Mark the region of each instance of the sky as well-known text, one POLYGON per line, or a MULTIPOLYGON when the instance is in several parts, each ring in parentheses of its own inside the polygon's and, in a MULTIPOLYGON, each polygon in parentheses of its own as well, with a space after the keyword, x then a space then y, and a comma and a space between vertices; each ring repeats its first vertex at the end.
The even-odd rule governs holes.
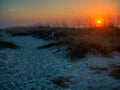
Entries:
POLYGON ((95 18, 96 17, 104 17, 108 15, 116 15, 120 13, 120 0, 0 0, 0 27, 10 26, 19 25, 25 25, 41 23, 45 23, 62 22, 60 23, 69 22, 74 22, 78 20, 84 19, 87 17, 95 18))

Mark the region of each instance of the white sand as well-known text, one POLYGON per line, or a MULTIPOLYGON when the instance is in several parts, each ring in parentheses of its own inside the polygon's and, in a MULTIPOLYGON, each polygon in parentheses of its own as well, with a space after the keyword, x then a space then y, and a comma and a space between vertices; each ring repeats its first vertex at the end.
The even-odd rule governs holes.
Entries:
POLYGON ((8 49, 1 49, 0 52, 0 90, 4 89, 5 90, 54 90, 64 90, 64 89, 49 82, 53 79, 53 78, 61 76, 68 76, 72 77, 74 84, 70 85, 71 86, 65 89, 66 90, 112 90, 117 87, 120 90, 120 80, 118 80, 108 76, 108 71, 107 71, 100 73, 96 73, 88 68, 87 65, 94 66, 108 67, 108 64, 120 64, 120 54, 116 52, 113 58, 105 58, 98 56, 91 55, 87 55, 86 58, 81 59, 76 62, 69 62, 71 61, 67 58, 63 58, 66 54, 63 50, 60 52, 55 52, 59 49, 63 47, 48 48, 44 49, 36 49, 38 46, 43 45, 48 42, 41 39, 34 38, 31 36, 17 36, 13 37, 9 36, 6 36, 5 40, 13 42, 22 47, 22 48, 16 50, 8 49))

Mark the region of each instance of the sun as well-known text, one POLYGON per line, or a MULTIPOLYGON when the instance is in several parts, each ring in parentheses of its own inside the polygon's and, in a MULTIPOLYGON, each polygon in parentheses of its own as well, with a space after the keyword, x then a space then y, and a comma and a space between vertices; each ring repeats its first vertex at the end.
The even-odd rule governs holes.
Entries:
POLYGON ((97 24, 102 24, 102 21, 101 20, 97 20, 97 24))
POLYGON ((103 25, 103 20, 101 19, 96 19, 96 21, 95 22, 97 27, 102 27, 103 25))

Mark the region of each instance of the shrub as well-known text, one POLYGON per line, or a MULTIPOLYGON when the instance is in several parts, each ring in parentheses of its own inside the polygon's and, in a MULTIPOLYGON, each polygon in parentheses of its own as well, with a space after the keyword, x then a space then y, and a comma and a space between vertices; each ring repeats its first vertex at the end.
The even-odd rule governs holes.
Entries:
POLYGON ((120 68, 116 69, 113 69, 109 74, 109 76, 113 77, 117 79, 120 79, 120 68))
POLYGON ((8 48, 15 49, 19 48, 21 47, 11 42, 4 41, 0 41, 0 49, 8 48))
POLYGON ((109 64, 109 67, 113 69, 117 69, 120 68, 120 65, 114 64, 109 64))
POLYGON ((113 70, 110 71, 109 76, 114 77, 112 78, 120 79, 120 65, 113 64, 109 64, 109 67, 113 70))
POLYGON ((88 35, 90 36, 83 36, 79 38, 78 37, 70 39, 71 40, 68 47, 68 52, 72 59, 77 58, 81 58, 85 57, 86 54, 91 53, 96 54, 100 54, 102 56, 107 57, 111 57, 112 56, 112 52, 109 44, 107 41, 107 40, 97 37, 95 37, 88 35))
POLYGON ((39 47, 36 49, 47 48, 48 48, 61 45, 66 44, 64 41, 65 40, 59 40, 57 41, 53 41, 49 43, 39 47))
POLYGON ((70 86, 70 83, 71 85, 73 81, 69 78, 71 77, 57 77, 53 79, 52 82, 54 84, 60 86, 58 87, 67 88, 70 86))

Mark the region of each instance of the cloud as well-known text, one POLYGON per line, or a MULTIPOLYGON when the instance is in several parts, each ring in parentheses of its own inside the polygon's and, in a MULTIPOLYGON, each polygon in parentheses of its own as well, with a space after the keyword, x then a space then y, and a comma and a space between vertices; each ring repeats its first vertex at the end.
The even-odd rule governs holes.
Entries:
POLYGON ((9 12, 11 13, 15 12, 15 9, 10 9, 9 12))

